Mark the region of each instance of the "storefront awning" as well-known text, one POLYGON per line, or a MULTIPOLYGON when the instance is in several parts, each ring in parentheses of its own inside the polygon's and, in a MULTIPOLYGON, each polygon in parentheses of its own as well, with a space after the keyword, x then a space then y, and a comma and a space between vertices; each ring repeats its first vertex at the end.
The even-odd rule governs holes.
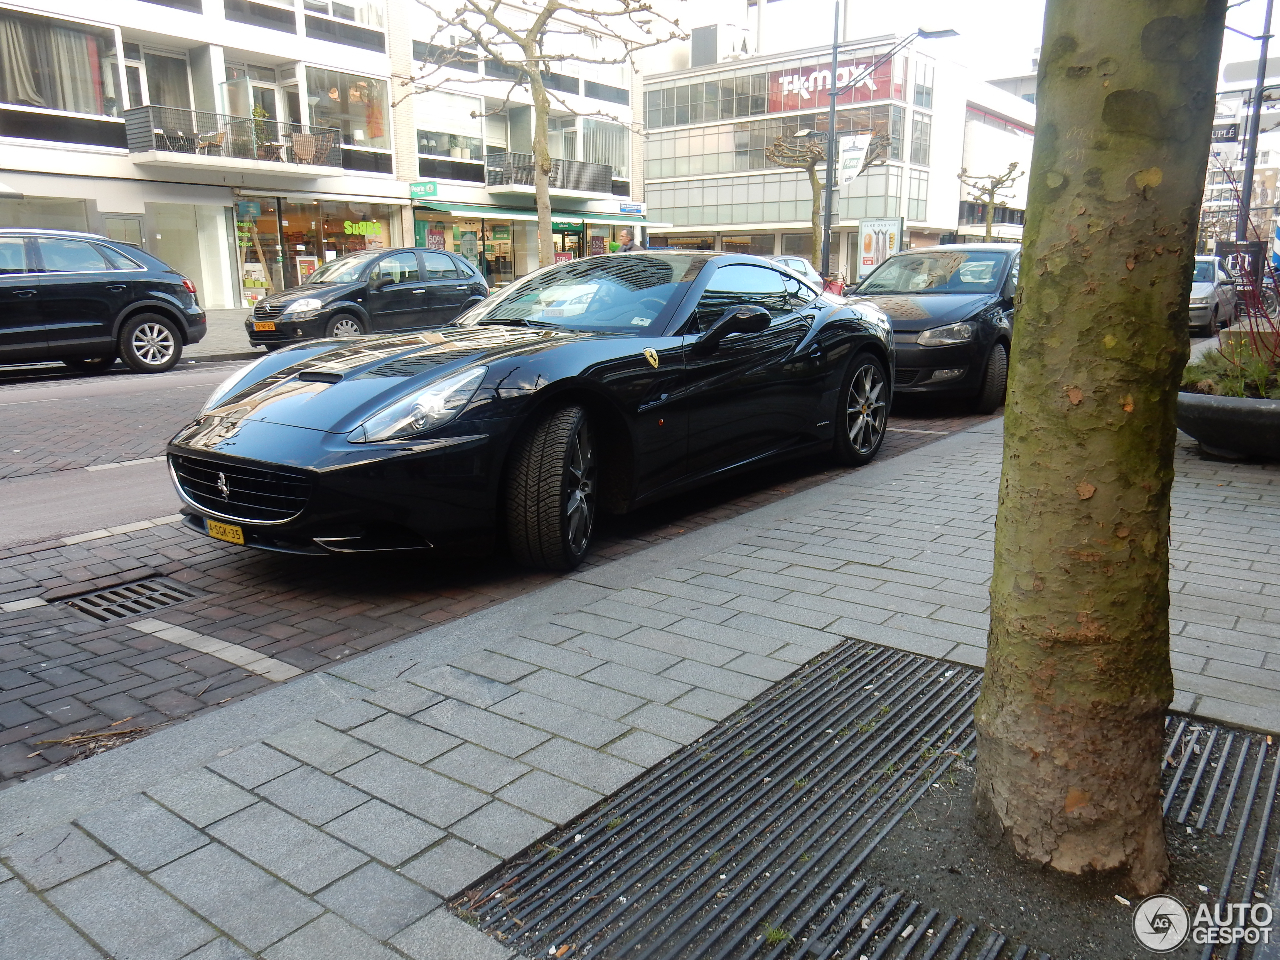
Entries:
MULTIPOLYGON (((503 219, 529 221, 537 221, 537 211, 529 208, 514 208, 435 201, 416 201, 414 207, 461 216, 499 220, 503 219)), ((647 220, 644 215, 635 215, 573 212, 553 209, 551 216, 554 221, 608 225, 631 225, 653 227, 669 227, 673 224, 647 220)))

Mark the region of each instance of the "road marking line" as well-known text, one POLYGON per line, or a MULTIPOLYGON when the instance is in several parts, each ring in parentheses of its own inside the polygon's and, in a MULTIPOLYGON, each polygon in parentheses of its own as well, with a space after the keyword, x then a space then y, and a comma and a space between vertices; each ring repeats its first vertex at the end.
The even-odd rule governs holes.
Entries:
POLYGON ((0 612, 15 612, 42 606, 47 605, 47 601, 39 598, 25 598, 0 604, 0 612))
POLYGON ((87 466, 82 469, 90 472, 155 462, 163 461, 167 458, 164 455, 155 457, 136 459, 111 463, 87 466))
POLYGON ((128 625, 133 629, 206 654, 239 666, 273 681, 279 682, 304 674, 303 670, 244 646, 226 642, 177 626, 153 619, 146 619, 128 625))
POLYGON ((46 402, 54 402, 59 400, 62 398, 47 398, 43 399, 23 401, 18 401, 4 402, 0 403, 0 406, 28 404, 46 402))
POLYGON ((181 521, 182 515, 170 515, 159 518, 140 521, 111 528, 94 531, 62 539, 62 543, 69 546, 85 542, 108 537, 119 534, 132 532, 153 527, 181 521))
POLYGON ((886 428, 887 432, 896 432, 916 434, 939 435, 950 435, 950 431, 942 431, 915 429, 899 428, 886 428))

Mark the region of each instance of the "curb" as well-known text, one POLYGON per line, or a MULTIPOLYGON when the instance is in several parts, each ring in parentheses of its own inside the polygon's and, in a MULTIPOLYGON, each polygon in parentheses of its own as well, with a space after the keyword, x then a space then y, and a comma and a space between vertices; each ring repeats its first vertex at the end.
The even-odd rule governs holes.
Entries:
POLYGON ((190 356, 184 355, 181 359, 179 365, 187 363, 204 363, 256 359, 265 355, 265 351, 253 351, 249 352, 197 356, 190 356))

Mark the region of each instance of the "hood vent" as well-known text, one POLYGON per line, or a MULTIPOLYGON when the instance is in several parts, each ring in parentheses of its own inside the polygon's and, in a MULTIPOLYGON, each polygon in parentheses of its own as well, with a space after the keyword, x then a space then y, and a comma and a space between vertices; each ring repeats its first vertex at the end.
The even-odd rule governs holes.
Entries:
POLYGON ((339 382, 343 379, 343 375, 337 372, 318 370, 301 371, 297 376, 298 381, 311 382, 335 383, 339 382))

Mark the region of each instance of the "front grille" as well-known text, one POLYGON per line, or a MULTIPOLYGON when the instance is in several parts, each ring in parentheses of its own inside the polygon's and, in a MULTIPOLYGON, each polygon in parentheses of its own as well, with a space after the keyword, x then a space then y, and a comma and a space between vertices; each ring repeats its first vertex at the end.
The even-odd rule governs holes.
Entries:
POLYGON ((181 603, 199 596, 196 591, 164 578, 151 578, 78 596, 65 601, 69 607, 97 622, 110 623, 149 613, 155 610, 181 603))
POLYGON ((909 385, 915 382, 920 375, 922 371, 918 369, 897 369, 895 373, 895 383, 898 385, 909 385))
POLYGON ((266 331, 254 330, 251 335, 253 340, 258 342, 283 340, 292 340, 296 339, 290 330, 275 329, 266 331))
POLYGON ((258 467, 241 464, 228 464, 191 456, 172 456, 171 461, 174 474, 184 494, 195 504, 215 514, 245 521, 279 523, 295 517, 304 509, 309 499, 311 484, 310 478, 304 473, 271 467, 258 467))
POLYGON ((253 313, 255 319, 267 320, 278 318, 282 312, 282 308, 277 304, 273 304, 266 301, 258 301, 255 305, 253 313))

